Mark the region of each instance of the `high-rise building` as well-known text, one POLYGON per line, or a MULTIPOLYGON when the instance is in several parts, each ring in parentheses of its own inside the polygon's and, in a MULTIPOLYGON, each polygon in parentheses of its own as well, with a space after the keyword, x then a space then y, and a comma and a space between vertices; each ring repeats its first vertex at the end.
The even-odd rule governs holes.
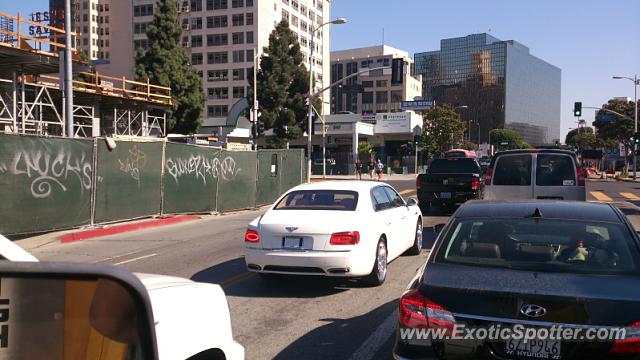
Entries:
MULTIPOLYGON (((202 133, 217 132, 227 125, 227 115, 234 104, 246 97, 255 55, 260 55, 264 47, 268 45, 269 35, 281 20, 287 19, 299 42, 308 67, 312 31, 330 19, 331 0, 176 0, 180 20, 183 31, 181 44, 189 51, 192 66, 202 74, 206 97, 202 133)), ((97 70, 109 75, 133 77, 136 52, 149 46, 146 34, 147 26, 152 22, 156 0, 72 0, 74 9, 74 27, 80 34, 79 45, 97 66, 97 70)), ((329 25, 315 32, 314 42, 314 68, 316 83, 314 87, 317 91, 329 86, 329 25)), ((239 118, 236 135, 249 136, 250 124, 246 118, 239 118)), ((64 0, 50 0, 51 7, 64 6, 64 0)), ((329 114, 328 95, 322 111, 329 114)), ((226 133, 233 129, 227 128, 226 133)))
MULTIPOLYGON (((132 37, 132 7, 130 1, 116 0, 72 0, 72 10, 73 16, 72 29, 76 34, 76 47, 81 50, 82 56, 92 63, 98 72, 109 76, 133 78, 134 63, 134 49, 129 44, 132 37), (125 40, 126 46, 122 45, 125 40)), ((49 6, 52 14, 64 14, 64 0, 50 0, 49 6)), ((59 28, 64 28, 64 16, 52 17, 52 25, 59 28)), ((65 42, 64 38, 59 38, 55 41, 61 44, 65 42)))
POLYGON ((331 53, 331 84, 336 83, 341 79, 354 74, 358 74, 331 88, 331 110, 333 114, 341 112, 351 112, 361 114, 373 114, 381 112, 397 112, 402 111, 401 106, 402 101, 413 100, 421 95, 422 86, 420 76, 416 77, 412 76, 413 60, 407 52, 384 45, 336 51, 331 53))
POLYGON ((422 74, 422 94, 424 99, 453 105, 461 108, 457 109, 465 123, 472 125, 467 134, 475 143, 487 143, 489 139, 489 131, 498 128, 509 128, 520 132, 525 141, 533 145, 553 144, 560 136, 561 70, 554 66, 530 54, 529 48, 513 40, 502 41, 488 34, 484 33, 441 40, 440 50, 414 54, 415 74, 422 74))

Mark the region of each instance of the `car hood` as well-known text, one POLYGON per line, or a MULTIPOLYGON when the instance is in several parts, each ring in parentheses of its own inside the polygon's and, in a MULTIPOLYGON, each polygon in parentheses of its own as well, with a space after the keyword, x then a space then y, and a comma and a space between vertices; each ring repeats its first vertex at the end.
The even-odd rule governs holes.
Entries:
POLYGON ((135 276, 139 278, 145 287, 149 290, 153 290, 171 287, 193 285, 198 283, 188 279, 171 276, 154 274, 140 273, 134 273, 135 276))

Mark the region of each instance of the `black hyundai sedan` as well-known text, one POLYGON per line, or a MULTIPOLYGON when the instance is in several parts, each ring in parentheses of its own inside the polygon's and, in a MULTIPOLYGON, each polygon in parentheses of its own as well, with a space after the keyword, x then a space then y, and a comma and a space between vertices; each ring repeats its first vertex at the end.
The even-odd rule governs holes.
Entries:
POLYGON ((426 263, 417 273, 400 299, 399 320, 394 351, 395 359, 445 358, 450 359, 585 359, 640 358, 640 239, 625 216, 615 206, 599 203, 544 201, 516 202, 493 202, 471 201, 459 208, 441 230, 426 263))

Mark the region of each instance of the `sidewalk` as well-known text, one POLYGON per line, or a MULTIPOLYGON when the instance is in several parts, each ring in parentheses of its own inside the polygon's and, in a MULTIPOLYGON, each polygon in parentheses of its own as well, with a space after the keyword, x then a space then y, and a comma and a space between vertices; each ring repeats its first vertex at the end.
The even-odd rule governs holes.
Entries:
MULTIPOLYGON (((312 175, 311 180, 313 182, 320 181, 343 180, 357 180, 356 175, 327 175, 324 177, 321 175, 312 175)), ((383 174, 383 180, 415 180, 417 174, 383 174)), ((377 180, 375 173, 372 179, 368 174, 362 174, 362 180, 377 180)))

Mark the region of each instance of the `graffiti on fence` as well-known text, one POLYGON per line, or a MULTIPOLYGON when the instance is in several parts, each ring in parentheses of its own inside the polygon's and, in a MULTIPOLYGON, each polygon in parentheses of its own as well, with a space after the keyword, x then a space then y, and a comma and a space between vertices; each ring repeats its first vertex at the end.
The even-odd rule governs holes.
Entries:
POLYGON ((217 157, 208 158, 201 154, 192 154, 187 158, 178 157, 166 159, 166 170, 173 178, 178 185, 181 177, 188 176, 195 177, 197 181, 202 181, 205 186, 207 183, 207 179, 215 179, 219 177, 225 180, 233 180, 242 169, 237 166, 236 162, 230 155, 221 160, 217 157))
POLYGON ((30 151, 21 149, 16 151, 10 164, 4 163, 0 164, 0 174, 6 174, 14 176, 25 176, 29 179, 31 195, 35 198, 48 198, 57 187, 65 193, 69 188, 71 179, 76 178, 80 184, 79 188, 81 192, 90 191, 92 184, 92 158, 83 152, 78 156, 65 149, 60 149, 56 152, 52 152, 40 149, 30 151))
POLYGON ((146 154, 137 147, 135 144, 129 151, 129 156, 123 160, 118 159, 120 172, 121 171, 128 174, 135 180, 140 184, 140 170, 144 168, 146 164, 147 158, 146 154))

